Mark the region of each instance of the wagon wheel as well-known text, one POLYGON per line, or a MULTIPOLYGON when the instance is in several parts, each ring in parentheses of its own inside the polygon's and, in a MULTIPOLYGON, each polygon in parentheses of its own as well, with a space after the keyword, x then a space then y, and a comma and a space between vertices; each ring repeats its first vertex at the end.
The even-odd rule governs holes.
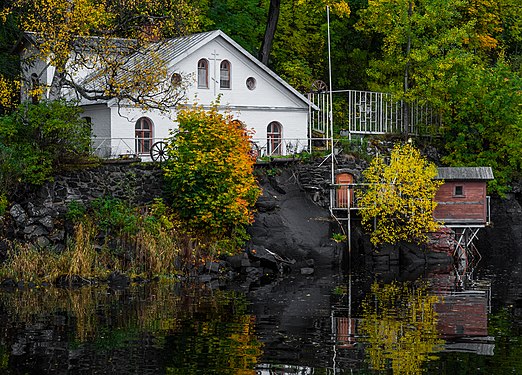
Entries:
POLYGON ((168 158, 168 156, 166 150, 167 146, 167 142, 159 141, 154 143, 151 147, 150 152, 151 159, 154 161, 165 162, 168 158))
POLYGON ((311 92, 313 93, 317 93, 326 92, 328 88, 325 82, 321 80, 318 80, 314 81, 311 87, 311 92))

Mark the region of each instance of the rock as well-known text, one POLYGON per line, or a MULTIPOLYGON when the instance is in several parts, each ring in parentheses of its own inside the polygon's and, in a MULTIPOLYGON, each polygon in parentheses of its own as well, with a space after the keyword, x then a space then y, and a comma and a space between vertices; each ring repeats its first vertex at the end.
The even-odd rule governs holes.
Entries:
POLYGON ((55 229, 49 234, 48 239, 54 242, 63 241, 65 237, 65 231, 63 230, 59 230, 55 229))
POLYGON ((231 256, 226 257, 226 261, 232 268, 237 269, 241 268, 243 259, 247 259, 247 255, 246 253, 242 253, 237 255, 231 256))
POLYGON ((209 272, 218 273, 220 269, 220 264, 216 262, 207 261, 205 265, 205 270, 209 272))
POLYGON ((52 231, 54 227, 54 225, 53 220, 51 216, 46 216, 42 218, 37 221, 44 226, 47 230, 52 231))
POLYGON ((35 206, 32 202, 29 202, 27 205, 27 213, 32 217, 42 217, 48 215, 48 210, 44 207, 39 208, 35 206))
POLYGON ((278 261, 275 257, 273 253, 266 249, 262 248, 254 250, 250 250, 250 257, 254 260, 259 261, 259 266, 262 266, 266 268, 272 268, 277 270, 278 268, 278 261))
POLYGON ((273 211, 279 207, 277 201, 269 197, 261 196, 256 203, 256 207, 259 212, 268 212, 273 211))
POLYGON ((42 249, 45 248, 50 245, 50 242, 48 238, 44 236, 40 236, 36 238, 35 244, 36 246, 42 249))
POLYGON ((247 276, 247 278, 251 280, 252 281, 256 281, 260 279, 263 275, 263 273, 262 269, 255 267, 248 267, 245 269, 247 276))
POLYGON ((60 275, 55 281, 55 285, 62 287, 77 287, 85 285, 91 284, 90 280, 84 278, 77 275, 60 275))
POLYGON ((45 228, 39 225, 35 225, 27 227, 24 229, 24 233, 25 233, 31 238, 37 237, 44 236, 48 235, 50 233, 45 228), (29 231, 27 232, 26 233, 26 228, 29 231))
POLYGON ((251 265, 251 263, 249 259, 248 258, 246 259, 241 259, 241 267, 250 267, 251 265))
POLYGON ((14 204, 9 211, 11 215, 17 224, 22 225, 27 221, 28 217, 27 213, 25 211, 20 204, 14 204))
POLYGON ((300 273, 301 271, 301 275, 310 275, 314 274, 314 268, 307 267, 303 267, 302 269, 301 267, 300 273))
POLYGON ((3 287, 8 288, 14 288, 18 285, 17 284, 14 280, 9 278, 2 281, 0 285, 3 287))
POLYGON ((211 282, 215 277, 215 276, 207 274, 202 274, 204 275, 199 275, 198 279, 199 279, 200 282, 205 283, 211 282))

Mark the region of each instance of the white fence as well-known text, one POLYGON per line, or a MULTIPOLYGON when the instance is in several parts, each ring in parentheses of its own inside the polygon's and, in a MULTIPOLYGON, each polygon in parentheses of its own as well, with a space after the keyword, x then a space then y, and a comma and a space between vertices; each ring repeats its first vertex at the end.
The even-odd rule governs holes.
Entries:
MULTIPOLYGON (((97 138, 92 139, 92 149, 94 154, 105 159, 109 159, 131 157, 139 157, 145 160, 150 160, 150 155, 149 151, 153 144, 160 141, 165 141, 165 138, 149 138, 145 139, 129 138, 97 138)), ((329 144, 329 140, 322 138, 313 139, 303 138, 274 138, 268 139, 252 138, 253 150, 258 153, 258 157, 283 156, 291 156, 301 152, 316 148, 325 149, 329 144)))
MULTIPOLYGON (((332 92, 334 102, 341 98, 347 107, 342 111, 346 114, 344 118, 338 118, 343 124, 347 124, 348 135, 357 134, 365 135, 376 134, 402 134, 406 133, 410 135, 435 135, 440 133, 440 119, 438 115, 430 106, 416 102, 408 104, 401 100, 394 100, 390 93, 350 90, 337 90, 332 92)), ((309 129, 328 135, 330 124, 328 113, 330 109, 329 91, 308 94, 308 99, 320 108, 316 113, 310 113, 309 120, 309 129)))

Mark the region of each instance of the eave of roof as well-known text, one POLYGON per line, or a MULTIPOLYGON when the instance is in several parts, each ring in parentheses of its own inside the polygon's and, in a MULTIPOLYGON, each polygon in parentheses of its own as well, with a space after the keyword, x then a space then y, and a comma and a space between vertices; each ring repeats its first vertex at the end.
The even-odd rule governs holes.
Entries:
POLYGON ((493 172, 491 167, 438 167, 436 179, 449 180, 494 180, 493 172))

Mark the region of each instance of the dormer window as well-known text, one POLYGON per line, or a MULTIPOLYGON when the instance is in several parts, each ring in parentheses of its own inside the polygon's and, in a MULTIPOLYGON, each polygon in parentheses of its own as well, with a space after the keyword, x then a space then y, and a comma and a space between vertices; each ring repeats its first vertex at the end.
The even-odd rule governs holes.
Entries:
POLYGON ((206 59, 202 59, 198 61, 198 88, 207 88, 209 87, 208 82, 208 62, 206 59))
POLYGON ((229 61, 225 60, 223 60, 220 65, 220 88, 225 89, 230 89, 231 87, 230 81, 231 77, 231 66, 229 61))

